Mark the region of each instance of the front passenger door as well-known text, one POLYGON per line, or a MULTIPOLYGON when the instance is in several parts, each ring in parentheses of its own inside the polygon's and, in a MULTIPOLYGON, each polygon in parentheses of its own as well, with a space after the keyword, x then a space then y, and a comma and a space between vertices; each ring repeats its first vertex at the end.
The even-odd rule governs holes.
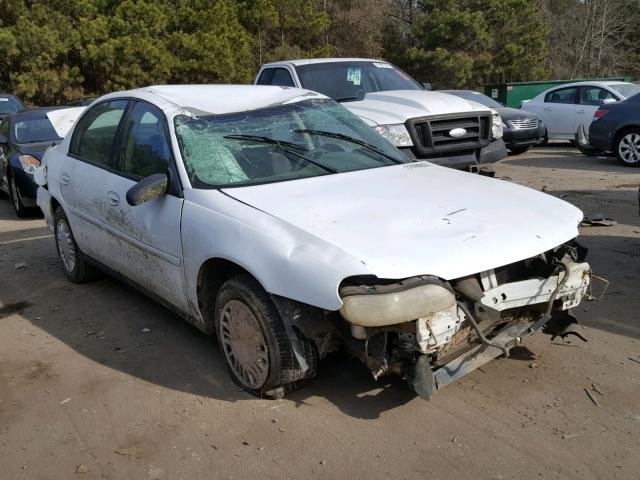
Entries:
POLYGON ((188 312, 184 288, 180 226, 183 202, 182 193, 170 145, 167 122, 162 111, 153 105, 143 101, 139 101, 134 104, 125 120, 122 138, 116 156, 114 170, 118 178, 111 183, 110 199, 114 199, 111 213, 103 220, 117 233, 119 253, 115 260, 119 271, 132 280, 185 312, 188 312), (127 191, 143 178, 156 173, 168 174, 169 186, 167 193, 157 198, 137 206, 130 206, 126 200, 127 191))
POLYGON ((567 87, 554 90, 546 94, 544 104, 540 115, 546 124, 549 138, 573 139, 575 131, 574 128, 576 104, 578 89, 577 87, 567 87))

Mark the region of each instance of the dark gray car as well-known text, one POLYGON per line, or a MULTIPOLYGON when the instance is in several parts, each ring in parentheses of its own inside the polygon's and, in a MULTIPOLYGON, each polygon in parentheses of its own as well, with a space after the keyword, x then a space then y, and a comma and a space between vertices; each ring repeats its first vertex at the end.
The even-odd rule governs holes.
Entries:
POLYGON ((533 113, 524 110, 511 108, 507 107, 493 99, 479 92, 468 90, 442 90, 442 92, 457 96, 465 99, 474 101, 498 111, 503 121, 503 140, 508 150, 515 154, 525 153, 532 146, 545 141, 546 128, 541 120, 533 113))
POLYGON ((596 111, 589 130, 589 142, 591 146, 608 153, 613 153, 622 164, 629 166, 640 167, 640 93, 623 101, 603 105, 596 111))

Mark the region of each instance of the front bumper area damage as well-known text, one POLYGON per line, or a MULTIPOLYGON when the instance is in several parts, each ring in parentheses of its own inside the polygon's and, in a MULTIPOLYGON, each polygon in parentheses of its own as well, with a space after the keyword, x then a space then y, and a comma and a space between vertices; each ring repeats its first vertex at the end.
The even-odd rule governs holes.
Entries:
POLYGON ((422 398, 429 399, 434 392, 499 356, 508 357, 510 349, 520 344, 524 338, 541 329, 557 336, 575 335, 584 340, 569 310, 577 305, 588 292, 591 281, 591 269, 585 261, 586 250, 574 241, 537 256, 509 265, 447 282, 434 276, 420 276, 399 281, 383 281, 374 277, 349 278, 339 287, 343 303, 340 316, 349 324, 349 348, 365 362, 376 379, 391 372, 402 375, 422 398))

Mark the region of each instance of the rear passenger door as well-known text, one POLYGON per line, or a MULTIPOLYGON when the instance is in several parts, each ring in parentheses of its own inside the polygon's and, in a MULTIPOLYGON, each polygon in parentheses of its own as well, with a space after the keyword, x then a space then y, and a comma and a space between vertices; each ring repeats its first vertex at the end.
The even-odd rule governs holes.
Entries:
POLYGON ((574 132, 578 130, 579 127, 583 127, 587 132, 592 121, 596 110, 603 104, 605 100, 618 100, 612 93, 605 89, 597 86, 584 86, 580 88, 580 98, 579 103, 576 107, 576 115, 575 119, 574 132))
POLYGON ((576 104, 578 96, 578 87, 568 87, 553 90, 545 95, 544 103, 540 115, 545 123, 547 128, 549 138, 573 139, 575 132, 574 128, 576 111, 576 104))

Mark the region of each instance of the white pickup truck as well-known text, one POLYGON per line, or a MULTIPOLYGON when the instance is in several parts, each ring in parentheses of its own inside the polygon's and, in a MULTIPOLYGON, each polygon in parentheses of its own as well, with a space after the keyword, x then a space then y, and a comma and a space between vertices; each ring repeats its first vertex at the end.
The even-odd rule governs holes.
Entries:
POLYGON ((262 65, 254 83, 258 85, 271 85, 303 88, 319 92, 339 102, 375 129, 411 158, 460 169, 478 170, 479 165, 498 161, 506 157, 507 153, 502 137, 502 121, 498 112, 478 103, 444 93, 425 90, 420 84, 394 65, 380 60, 345 58, 290 60, 262 65))

